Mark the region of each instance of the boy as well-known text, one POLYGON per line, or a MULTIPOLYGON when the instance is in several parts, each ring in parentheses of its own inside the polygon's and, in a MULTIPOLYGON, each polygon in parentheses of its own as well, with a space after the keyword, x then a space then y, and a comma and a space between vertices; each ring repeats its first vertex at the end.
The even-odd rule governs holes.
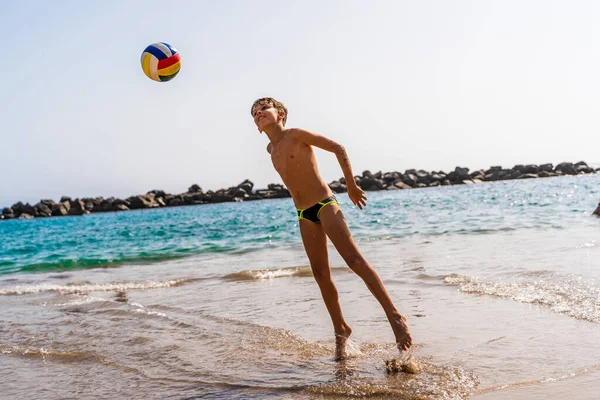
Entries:
POLYGON ((366 203, 366 197, 363 191, 356 185, 348 157, 343 146, 325 137, 298 128, 285 128, 288 111, 283 104, 272 98, 262 98, 255 101, 251 108, 251 114, 260 133, 265 132, 270 141, 267 147, 273 164, 293 198, 297 210, 302 240, 313 274, 333 323, 336 340, 336 359, 341 359, 345 357, 346 340, 350 337, 352 330, 343 318, 338 298, 338 292, 331 278, 327 250, 327 236, 331 241, 350 269, 360 276, 383 308, 394 333, 398 349, 402 351, 410 348, 412 341, 405 318, 395 308, 378 275, 361 254, 352 237, 336 198, 320 176, 312 147, 317 147, 335 154, 345 177, 349 199, 362 210, 366 203))

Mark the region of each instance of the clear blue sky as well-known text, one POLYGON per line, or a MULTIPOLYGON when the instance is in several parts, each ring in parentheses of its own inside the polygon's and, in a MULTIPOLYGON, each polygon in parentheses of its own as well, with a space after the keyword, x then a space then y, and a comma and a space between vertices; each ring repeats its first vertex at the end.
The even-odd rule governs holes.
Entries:
MULTIPOLYGON (((288 126, 300 126, 332 137, 347 147, 354 170, 452 169, 457 165, 475 168, 522 163, 600 161, 600 120, 597 112, 600 89, 600 3, 589 1, 353 1, 174 1, 22 1, 0 4, 0 32, 3 39, 3 61, 0 65, 0 107, 3 116, 0 131, 0 206, 62 196, 126 196, 156 189, 179 193, 195 182, 207 190, 234 185, 249 177, 260 187, 280 181, 265 150, 268 138, 258 133, 248 113, 254 98, 272 95, 285 103, 290 111, 288 126), (172 82, 156 83, 144 76, 138 59, 146 45, 163 40, 178 48, 182 57, 182 71, 172 82)), ((343 176, 333 155, 318 153, 322 173, 327 182, 343 176)))

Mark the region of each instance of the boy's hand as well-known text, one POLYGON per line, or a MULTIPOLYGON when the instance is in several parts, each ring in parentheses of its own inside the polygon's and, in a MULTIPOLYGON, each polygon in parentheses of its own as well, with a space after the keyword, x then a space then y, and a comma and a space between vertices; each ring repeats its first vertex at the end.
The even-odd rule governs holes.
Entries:
POLYGON ((347 186, 348 191, 348 195, 353 204, 359 207, 360 211, 361 210, 366 206, 366 201, 367 199, 363 190, 355 184, 347 186))

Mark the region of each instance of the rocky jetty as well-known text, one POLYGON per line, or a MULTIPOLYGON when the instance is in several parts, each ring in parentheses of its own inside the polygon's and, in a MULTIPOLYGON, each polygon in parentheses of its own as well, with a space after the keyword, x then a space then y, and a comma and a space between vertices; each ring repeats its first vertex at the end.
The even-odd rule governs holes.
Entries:
MULTIPOLYGON (((161 190, 152 190, 143 195, 137 195, 122 199, 112 197, 78 198, 74 199, 64 196, 57 202, 50 200, 41 200, 35 205, 19 202, 2 210, 0 220, 37 218, 61 216, 75 216, 100 212, 113 212, 153 208, 208 204, 226 202, 237 202, 291 197, 288 191, 282 184, 269 184, 267 188, 255 190, 254 185, 250 180, 246 180, 238 185, 230 188, 204 192, 197 183, 189 187, 187 192, 179 194, 169 194, 161 190)), ((481 169, 470 172, 469 168, 458 167, 449 172, 408 169, 404 172, 375 172, 365 171, 359 176, 354 177, 356 184, 365 191, 396 190, 467 184, 517 179, 525 179, 600 173, 600 168, 595 170, 582 161, 577 163, 562 162, 555 167, 551 164, 535 165, 517 165, 510 169, 506 169, 499 166, 493 166, 486 170, 481 169)), ((345 178, 329 183, 330 188, 336 193, 342 193, 347 191, 345 178)))

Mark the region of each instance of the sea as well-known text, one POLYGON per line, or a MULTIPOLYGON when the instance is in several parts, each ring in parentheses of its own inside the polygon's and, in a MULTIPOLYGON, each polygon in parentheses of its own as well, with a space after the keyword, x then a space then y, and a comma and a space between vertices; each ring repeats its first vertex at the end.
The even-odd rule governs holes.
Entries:
POLYGON ((600 218, 591 214, 600 200, 600 174, 508 181, 421 189, 368 192, 368 206, 362 211, 353 206, 345 194, 337 195, 349 227, 362 253, 379 274, 398 310, 405 315, 413 337, 412 361, 417 373, 388 372, 385 362, 399 356, 392 331, 381 308, 361 279, 346 266, 332 245, 329 249, 331 269, 345 317, 353 329, 346 360, 334 361, 334 331, 303 250, 294 205, 290 199, 204 205, 41 219, 0 221, 0 399, 420 399, 597 399, 600 392, 600 218))

